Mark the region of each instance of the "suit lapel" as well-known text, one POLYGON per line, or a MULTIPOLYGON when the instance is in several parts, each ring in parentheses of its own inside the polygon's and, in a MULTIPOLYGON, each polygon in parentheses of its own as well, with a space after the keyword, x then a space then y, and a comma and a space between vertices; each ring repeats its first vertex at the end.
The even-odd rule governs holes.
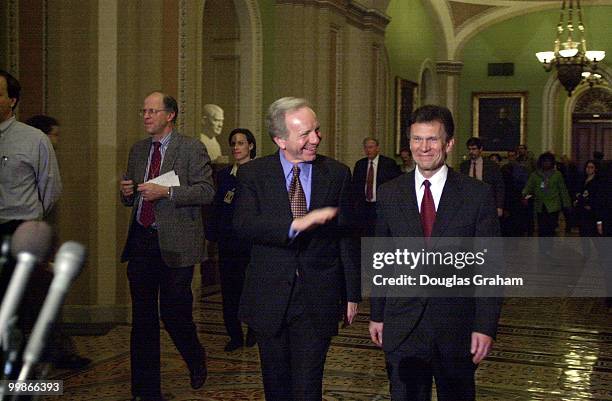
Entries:
POLYGON ((407 223, 406 232, 406 236, 423 236, 423 233, 415 190, 415 173, 414 170, 412 172, 403 175, 401 179, 400 192, 400 196, 402 201, 398 202, 398 206, 403 219, 407 223))
POLYGON ((462 200, 457 174, 456 172, 449 168, 447 178, 443 190, 439 205, 436 213, 436 217, 432 233, 432 237, 439 237, 443 236, 449 223, 460 209, 462 200))
POLYGON ((178 151, 180 141, 179 134, 175 131, 171 135, 170 141, 164 155, 163 163, 161 167, 159 175, 165 174, 173 169, 174 164, 178 151))
POLYGON ((312 173, 311 182, 311 195, 309 211, 320 208, 326 205, 325 200, 328 192, 331 186, 329 174, 329 171, 319 156, 312 164, 311 175, 312 173))
POLYGON ((279 216, 285 215, 290 217, 292 220, 292 215, 286 183, 286 180, 278 152, 278 151, 269 158, 269 164, 265 169, 264 173, 267 177, 266 183, 270 193, 269 199, 274 202, 277 202, 277 205, 279 216))
POLYGON ((146 179, 145 175, 146 173, 149 154, 152 141, 150 139, 142 142, 141 150, 139 148, 138 156, 136 161, 134 173, 137 176, 133 177, 136 184, 143 183, 146 179))

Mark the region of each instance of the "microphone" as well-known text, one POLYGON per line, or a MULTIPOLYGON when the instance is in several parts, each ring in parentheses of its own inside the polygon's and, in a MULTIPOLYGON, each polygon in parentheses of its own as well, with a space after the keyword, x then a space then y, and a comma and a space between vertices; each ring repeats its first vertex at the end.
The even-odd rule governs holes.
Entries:
POLYGON ((4 343, 10 321, 13 317, 22 299, 29 278, 37 263, 45 259, 50 248, 51 242, 51 229, 48 224, 38 221, 28 221, 21 224, 14 233, 12 240, 13 256, 16 260, 16 265, 0 308, 0 341, 4 343))
POLYGON ((45 346, 47 337, 58 315, 69 288, 71 284, 80 272, 84 262, 86 254, 85 247, 77 242, 70 241, 63 244, 57 252, 54 263, 54 276, 43 305, 35 324, 24 352, 23 365, 19 375, 18 380, 26 380, 32 367, 39 361, 45 346))
POLYGON ((10 258, 10 246, 11 240, 10 236, 4 236, 0 245, 0 275, 3 274, 4 270, 9 262, 10 258))

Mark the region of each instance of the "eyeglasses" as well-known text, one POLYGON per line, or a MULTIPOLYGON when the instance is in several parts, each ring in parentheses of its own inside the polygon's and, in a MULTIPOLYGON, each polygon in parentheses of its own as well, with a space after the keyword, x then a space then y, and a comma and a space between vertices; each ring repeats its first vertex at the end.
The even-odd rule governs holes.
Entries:
POLYGON ((138 112, 138 114, 142 117, 148 115, 155 115, 160 112, 165 111, 170 111, 166 109, 140 109, 138 112))

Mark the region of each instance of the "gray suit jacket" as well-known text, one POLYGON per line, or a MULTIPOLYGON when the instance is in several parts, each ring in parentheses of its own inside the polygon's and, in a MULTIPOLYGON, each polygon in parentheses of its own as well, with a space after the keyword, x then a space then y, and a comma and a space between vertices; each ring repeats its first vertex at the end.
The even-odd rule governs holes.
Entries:
MULTIPOLYGON (((180 186, 173 188, 173 199, 160 199, 155 202, 154 211, 159 237, 159 243, 163 260, 169 267, 180 267, 193 265, 201 261, 203 250, 203 230, 201 206, 212 202, 214 191, 210 159, 204 146, 199 140, 181 135, 177 131, 173 131, 160 171, 160 175, 173 170, 179 176, 180 186)), ((144 181, 152 138, 146 138, 133 145, 129 155, 127 171, 127 178, 133 180, 136 186, 144 181)), ((130 227, 126 244, 122 256, 122 262, 130 260, 132 250, 139 245, 130 241, 136 219, 136 215, 141 194, 137 192, 133 197, 121 199, 124 205, 133 207, 130 227)))

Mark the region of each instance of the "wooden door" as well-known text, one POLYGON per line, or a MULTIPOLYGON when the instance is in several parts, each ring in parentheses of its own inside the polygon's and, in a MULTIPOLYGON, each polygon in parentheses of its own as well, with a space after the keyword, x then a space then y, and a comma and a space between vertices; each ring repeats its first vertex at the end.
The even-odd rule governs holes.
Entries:
POLYGON ((586 161, 592 159, 594 151, 600 151, 604 153, 604 159, 612 159, 612 120, 580 120, 573 123, 572 138, 572 158, 576 163, 581 172, 586 161))

